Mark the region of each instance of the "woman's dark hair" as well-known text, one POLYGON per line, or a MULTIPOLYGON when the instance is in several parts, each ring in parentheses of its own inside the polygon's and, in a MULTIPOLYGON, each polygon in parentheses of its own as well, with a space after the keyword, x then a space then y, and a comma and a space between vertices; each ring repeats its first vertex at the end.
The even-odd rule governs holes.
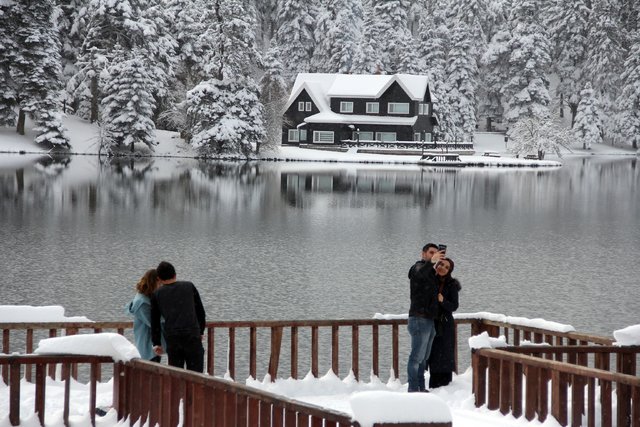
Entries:
POLYGON ((150 296, 156 289, 158 285, 158 275, 156 269, 151 269, 146 271, 142 278, 138 282, 136 285, 136 291, 146 296, 150 296))
POLYGON ((169 280, 175 277, 176 273, 174 266, 168 262, 164 261, 162 261, 158 266, 156 269, 158 274, 158 277, 162 280, 169 280))

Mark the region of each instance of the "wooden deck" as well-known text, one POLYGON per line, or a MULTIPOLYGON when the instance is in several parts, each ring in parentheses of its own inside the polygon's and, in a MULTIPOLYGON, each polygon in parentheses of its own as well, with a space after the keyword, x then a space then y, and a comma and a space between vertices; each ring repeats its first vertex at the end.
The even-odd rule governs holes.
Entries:
MULTIPOLYGON (((19 389, 21 376, 37 385, 35 409, 44 420, 44 375, 54 376, 55 366, 63 366, 63 381, 84 375, 93 387, 101 378, 104 365, 115 374, 114 402, 120 418, 130 417, 132 423, 139 418, 163 421, 161 425, 175 425, 177 402, 182 398, 186 403, 186 415, 196 425, 294 425, 357 426, 346 415, 295 402, 213 377, 226 374, 234 379, 268 373, 271 378, 299 378, 300 372, 310 372, 318 378, 321 363, 327 363, 337 376, 346 365, 358 380, 363 371, 379 376, 381 371, 397 376, 407 348, 407 337, 399 331, 408 320, 343 319, 332 320, 208 322, 207 326, 206 349, 206 376, 138 360, 116 365, 109 359, 86 356, 48 356, 22 355, 0 356, 2 378, 11 388, 10 422, 15 426, 19 420, 19 389), (141 394, 155 397, 148 399, 131 399, 141 394), (268 417, 257 423, 252 423, 255 417, 268 417)), ((456 320, 456 334, 476 335, 485 332, 494 337, 504 335, 512 346, 505 349, 482 349, 474 351, 471 357, 476 405, 542 421, 551 415, 562 425, 587 425, 640 427, 640 379, 638 375, 640 347, 613 347, 611 338, 579 333, 565 333, 482 319, 456 320), (522 340, 547 346, 521 346, 522 340)), ((56 323, 2 324, 2 353, 33 352, 33 341, 42 337, 111 331, 132 336, 132 322, 94 322, 88 323, 56 323)), ((467 340, 456 338, 459 344, 467 340)))

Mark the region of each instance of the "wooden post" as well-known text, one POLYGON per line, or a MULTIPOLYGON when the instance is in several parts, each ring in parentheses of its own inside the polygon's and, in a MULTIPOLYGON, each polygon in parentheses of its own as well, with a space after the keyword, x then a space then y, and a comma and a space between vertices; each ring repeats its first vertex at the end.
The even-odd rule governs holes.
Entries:
POLYGON ((397 324, 392 324, 392 347, 393 353, 392 360, 395 378, 399 378, 399 328, 397 324))
POLYGON ((511 399, 512 405, 512 413, 515 418, 519 418, 522 414, 522 399, 523 393, 522 389, 523 375, 523 369, 521 363, 514 363, 513 368, 513 388, 512 390, 513 394, 511 399))
POLYGON ((477 352, 477 350, 472 350, 473 383, 472 387, 475 399, 475 407, 482 407, 486 402, 486 372, 487 364, 486 359, 477 352))
POLYGON ((215 328, 208 328, 207 335, 207 373, 212 376, 214 375, 215 367, 215 328))
POLYGON ((252 378, 255 379, 257 378, 257 328, 253 325, 249 330, 250 340, 249 373, 252 378))
POLYGON ((41 426, 44 426, 45 412, 46 384, 46 365, 42 363, 36 364, 36 372, 35 395, 35 410, 38 415, 38 417, 41 426))
POLYGON ((298 378, 298 326, 292 326, 291 329, 291 376, 294 380, 298 378))
POLYGON ((283 331, 283 327, 271 327, 271 352, 269 366, 269 374, 271 377, 271 381, 274 382, 277 377, 278 370, 279 360, 281 349, 281 344, 283 331))
POLYGON ((512 372, 514 364, 515 363, 502 360, 500 363, 500 408, 500 412, 504 415, 508 414, 512 406, 512 372))
POLYGON ((552 388, 552 414, 562 426, 567 426, 568 422, 567 415, 567 405, 568 401, 567 396, 567 385, 563 377, 565 376, 558 371, 553 370, 551 374, 552 388))
POLYGON ((230 377, 235 381, 235 327, 229 327, 228 330, 229 347, 228 358, 229 356, 228 363, 228 369, 230 377))
POLYGON ((372 327, 372 368, 374 376, 379 376, 379 326, 375 323, 372 327))
POLYGON ((525 417, 528 421, 532 421, 534 419, 538 404, 538 391, 539 369, 531 366, 526 366, 525 369, 526 382, 525 395, 525 417))
POLYGON ((20 403, 21 393, 20 372, 21 368, 19 362, 12 360, 9 364, 9 420, 12 426, 16 426, 20 424, 20 403))
POLYGON ((332 352, 331 352, 332 370, 335 375, 339 377, 339 329, 337 325, 332 325, 331 330, 331 342, 332 352))
POLYGON ((311 370, 312 374, 316 379, 318 376, 318 357, 319 347, 318 340, 319 336, 318 331, 318 326, 312 326, 311 329, 311 370))
POLYGON ((490 357, 489 362, 488 385, 489 383, 488 397, 487 408, 490 410, 494 410, 499 409, 500 393, 500 361, 490 357))
POLYGON ((352 370, 356 381, 360 380, 359 379, 359 325, 352 325, 352 344, 351 342, 352 350, 352 370))

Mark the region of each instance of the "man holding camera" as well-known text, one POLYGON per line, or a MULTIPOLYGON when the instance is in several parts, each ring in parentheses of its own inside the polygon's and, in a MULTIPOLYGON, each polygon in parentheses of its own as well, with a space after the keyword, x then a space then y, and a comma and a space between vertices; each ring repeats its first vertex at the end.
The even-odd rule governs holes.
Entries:
POLYGON ((440 250, 437 245, 430 243, 423 247, 421 257, 410 269, 408 275, 410 282, 410 305, 408 323, 408 331, 411 337, 411 350, 409 355, 407 367, 408 387, 409 392, 426 392, 424 373, 426 361, 429 357, 432 343, 436 333, 434 323, 434 318, 437 312, 438 302, 437 298, 438 290, 435 284, 435 273, 434 266, 444 255, 444 248, 440 250))

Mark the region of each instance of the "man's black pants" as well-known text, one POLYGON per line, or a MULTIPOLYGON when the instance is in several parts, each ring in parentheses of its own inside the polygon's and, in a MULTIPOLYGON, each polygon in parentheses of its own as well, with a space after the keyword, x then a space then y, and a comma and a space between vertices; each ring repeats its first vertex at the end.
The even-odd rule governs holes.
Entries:
POLYGON ((186 365, 186 369, 202 373, 204 368, 204 350, 200 336, 169 336, 165 337, 167 346, 168 364, 171 366, 182 368, 186 365))

